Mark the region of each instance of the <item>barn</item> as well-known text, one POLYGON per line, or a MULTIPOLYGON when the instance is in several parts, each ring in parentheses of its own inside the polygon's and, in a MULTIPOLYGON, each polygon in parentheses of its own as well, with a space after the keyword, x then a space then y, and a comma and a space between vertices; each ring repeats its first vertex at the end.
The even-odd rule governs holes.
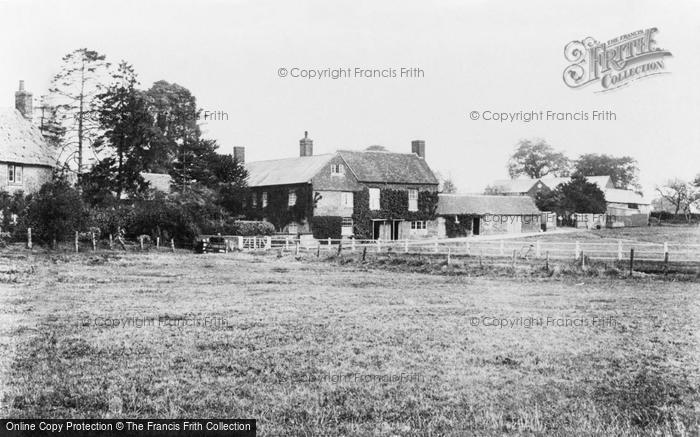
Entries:
POLYGON ((478 235, 508 234, 528 232, 539 232, 542 228, 543 214, 536 206, 533 199, 529 196, 475 195, 451 194, 439 194, 437 213, 445 227, 445 235, 450 238, 478 235))

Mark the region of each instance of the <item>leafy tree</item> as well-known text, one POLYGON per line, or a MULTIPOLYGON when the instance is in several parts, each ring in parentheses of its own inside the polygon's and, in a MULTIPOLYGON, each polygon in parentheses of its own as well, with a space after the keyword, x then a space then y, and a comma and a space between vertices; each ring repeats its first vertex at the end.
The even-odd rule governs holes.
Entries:
POLYGON ((144 192, 148 185, 140 174, 154 158, 154 150, 150 147, 158 138, 149 109, 145 93, 136 89, 137 81, 135 72, 129 64, 122 62, 114 76, 116 80, 105 92, 99 95, 99 104, 98 118, 102 133, 95 142, 96 149, 103 155, 107 154, 91 171, 84 184, 88 191, 102 199, 106 192, 113 192, 116 199, 120 199, 123 193, 134 195, 144 192))
POLYGON ((42 96, 42 100, 39 109, 41 110, 38 127, 47 143, 56 150, 60 149, 63 143, 66 132, 66 127, 61 124, 59 117, 59 108, 50 104, 48 96, 42 96))
POLYGON ((574 173, 579 173, 585 176, 610 176, 616 188, 628 189, 633 188, 639 188, 638 177, 639 170, 637 166, 637 162, 634 158, 627 156, 619 157, 615 157, 605 154, 583 154, 574 163, 574 173))
POLYGON ((508 171, 511 178, 515 178, 524 175, 534 179, 538 179, 547 175, 562 176, 569 176, 570 160, 561 152, 557 152, 548 144, 542 139, 535 140, 521 140, 518 144, 514 153, 510 158, 508 164, 508 171))
POLYGON ((669 210, 675 215, 681 213, 685 215, 687 220, 690 221, 692 207, 700 202, 700 190, 695 189, 695 185, 679 179, 668 180, 665 186, 660 187, 656 187, 662 201, 666 205, 670 206, 669 210))
POLYGON ((105 81, 110 71, 110 63, 106 61, 106 57, 98 52, 85 48, 81 48, 70 53, 63 57, 63 65, 61 71, 53 78, 47 104, 56 110, 55 123, 65 129, 61 138, 61 155, 59 159, 74 168, 78 175, 82 174, 84 168, 86 149, 92 148, 92 144, 98 133, 96 98, 103 90, 105 81))
POLYGON ((435 175, 439 182, 439 193, 452 194, 457 192, 457 188, 451 176, 443 176, 443 174, 439 172, 435 172, 435 175))
POLYGON ((535 202, 539 209, 545 211, 554 211, 561 215, 567 216, 574 213, 587 213, 600 214, 605 213, 607 207, 603 191, 594 183, 588 182, 583 175, 574 175, 569 182, 561 184, 554 190, 550 192, 541 192, 536 195, 535 202))
POLYGON ((187 88, 162 80, 155 83, 146 93, 149 99, 150 111, 153 115, 155 125, 162 135, 161 141, 159 145, 160 149, 156 159, 148 165, 148 171, 159 173, 167 173, 173 169, 172 165, 178 158, 186 164, 188 156, 182 156, 188 154, 192 145, 197 143, 201 136, 201 131, 197 123, 201 111, 197 108, 196 99, 187 88))

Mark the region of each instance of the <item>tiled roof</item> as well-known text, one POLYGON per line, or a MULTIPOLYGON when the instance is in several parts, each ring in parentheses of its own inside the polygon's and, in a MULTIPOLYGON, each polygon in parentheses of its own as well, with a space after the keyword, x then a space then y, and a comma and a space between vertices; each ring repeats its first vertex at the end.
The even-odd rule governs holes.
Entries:
POLYGON ((13 108, 0 108, 0 161, 18 163, 30 165, 55 166, 56 162, 56 154, 45 141, 39 129, 29 121, 24 118, 20 112, 13 108))
POLYGON ((312 156, 282 159, 261 161, 247 162, 245 166, 248 173, 248 186, 253 187, 307 183, 336 155, 332 154, 324 154, 312 156))
POLYGON ((438 182, 425 160, 414 154, 407 154, 378 151, 338 151, 340 155, 360 182, 437 185, 438 182))
POLYGON ((526 215, 539 214, 540 210, 536 206, 533 199, 528 196, 479 195, 440 194, 438 202, 437 215, 460 215, 464 214, 479 215, 491 214, 498 215, 526 215))
POLYGON ((163 174, 142 172, 141 175, 145 181, 149 183, 149 187, 166 193, 170 192, 170 188, 172 181, 172 177, 168 174, 163 174))

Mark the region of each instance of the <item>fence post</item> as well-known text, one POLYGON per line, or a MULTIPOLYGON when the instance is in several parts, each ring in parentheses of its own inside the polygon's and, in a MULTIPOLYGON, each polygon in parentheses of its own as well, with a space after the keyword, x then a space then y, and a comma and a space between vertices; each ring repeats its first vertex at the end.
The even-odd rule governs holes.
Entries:
POLYGON ((298 256, 299 254, 300 244, 299 246, 299 241, 296 241, 295 244, 295 256, 298 256))
POLYGON ((32 249, 32 232, 31 228, 27 228, 27 247, 28 249, 32 249))
POLYGON ((364 262, 366 258, 367 248, 367 246, 364 246, 363 248, 362 257, 362 261, 364 262))
POLYGON ((404 252, 407 253, 408 253, 409 249, 408 244, 408 239, 405 239, 404 242, 404 252))
POLYGON ((321 246, 319 241, 317 248, 317 251, 316 256, 319 257, 320 257, 320 250, 321 246))
POLYGON ((328 251, 331 252, 331 249, 332 241, 330 237, 327 238, 328 251))
POLYGON ((580 245, 579 241, 576 241, 575 244, 575 259, 578 260, 580 255, 580 245))
POLYGON ((438 251, 438 242, 437 237, 434 242, 434 252, 437 253, 438 251))
POLYGON ((666 242, 664 242, 663 249, 665 255, 667 255, 669 251, 668 248, 668 243, 666 242))
POLYGON ((546 251, 545 268, 545 269, 548 273, 549 269, 549 251, 546 251))
POLYGON ((500 250, 499 252, 502 257, 504 254, 504 241, 502 240, 500 240, 500 250))
POLYGON ((156 237, 156 248, 158 249, 160 246, 160 237, 158 237, 160 236, 156 237))
POLYGON ((144 244, 143 235, 142 235, 140 236, 139 237, 140 249, 143 250, 144 248, 144 244))
POLYGON ((664 276, 666 276, 668 272, 669 253, 667 252, 665 252, 664 257, 664 276))
POLYGON ((629 272, 630 278, 633 274, 634 256, 634 248, 631 248, 630 251, 630 257, 629 272))
POLYGON ((356 243, 354 238, 352 238, 351 241, 351 251, 354 252, 356 247, 356 243))
POLYGON ((342 239, 339 243, 337 253, 338 256, 340 256, 342 252, 342 239))
POLYGON ((289 248, 289 241, 288 237, 285 237, 285 250, 286 252, 289 248))
POLYGON ((470 242, 468 240, 466 243, 466 251, 468 256, 471 256, 470 242))
POLYGON ((451 250, 449 246, 448 245, 447 258, 447 265, 450 265, 451 263, 451 250))
POLYGON ((376 241, 377 247, 377 253, 381 252, 381 239, 377 239, 376 241))
POLYGON ((265 239, 265 250, 267 250, 271 249, 271 236, 266 236, 265 239))
POLYGON ((618 261, 622 261, 623 257, 622 246, 622 240, 618 240, 618 261))
POLYGON ((174 253, 175 251, 175 247, 174 240, 175 239, 171 238, 170 243, 172 252, 174 253))
POLYGON ((77 253, 79 250, 79 234, 77 230, 75 233, 75 252, 77 253))
POLYGON ((483 249, 481 249, 479 253, 479 267, 482 268, 483 268, 482 261, 483 249))
POLYGON ((512 258, 511 267, 514 271, 515 268, 516 254, 516 249, 513 249, 512 254, 512 258))
POLYGON ((536 258, 540 258, 541 256, 541 243, 538 239, 536 242, 536 258))
POLYGON ((242 251, 244 248, 244 240, 242 236, 238 236, 237 239, 237 246, 238 250, 242 251))
POLYGON ((92 231, 91 236, 92 248, 93 252, 96 251, 96 246, 95 233, 93 232, 92 231))
POLYGON ((581 255, 581 266, 582 270, 585 270, 586 266, 585 261, 585 254, 582 250, 581 255))
POLYGON ((110 232, 109 237, 109 249, 112 250, 113 248, 113 236, 110 232))

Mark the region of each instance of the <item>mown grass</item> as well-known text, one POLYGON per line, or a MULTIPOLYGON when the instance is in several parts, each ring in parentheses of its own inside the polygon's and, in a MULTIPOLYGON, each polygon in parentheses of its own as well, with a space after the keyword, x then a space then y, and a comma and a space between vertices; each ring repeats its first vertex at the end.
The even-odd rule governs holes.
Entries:
POLYGON ((413 273, 370 264, 326 262, 260 255, 199 255, 161 254, 35 256, 16 261, 15 271, 30 272, 12 282, 0 284, 0 316, 4 322, 3 351, 5 389, 0 398, 3 417, 126 417, 133 418, 222 417, 257 418, 261 435, 447 435, 519 433, 637 435, 690 435, 698 429, 697 409, 700 404, 697 329, 700 316, 697 283, 597 278, 481 277, 413 273), (95 319, 130 318, 200 317, 215 321, 206 326, 96 326, 95 319), (587 320, 587 326, 485 326, 489 321, 522 319, 587 320), (594 317, 615 323, 591 325, 594 317))
POLYGON ((544 234, 532 237, 526 237, 529 239, 539 239, 542 241, 556 241, 569 242, 573 241, 592 242, 608 241, 615 244, 620 239, 626 241, 635 241, 643 243, 653 243, 662 244, 666 242, 670 244, 691 244, 696 245, 700 244, 700 227, 696 223, 691 225, 669 225, 637 227, 628 227, 609 229, 605 228, 596 230, 585 231, 570 233, 556 233, 544 234))

